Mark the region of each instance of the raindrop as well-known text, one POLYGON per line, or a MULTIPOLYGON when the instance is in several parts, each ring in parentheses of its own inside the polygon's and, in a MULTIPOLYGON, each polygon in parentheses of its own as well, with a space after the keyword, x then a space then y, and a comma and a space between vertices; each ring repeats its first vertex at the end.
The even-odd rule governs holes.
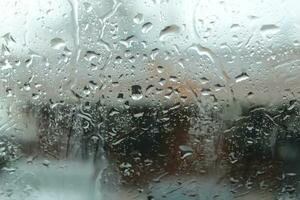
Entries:
POLYGON ((177 76, 175 76, 171 75, 169 78, 169 80, 173 82, 177 82, 177 76))
POLYGON ((178 33, 180 32, 180 27, 176 25, 169 25, 171 26, 166 26, 165 28, 161 30, 159 37, 160 40, 163 41, 168 37, 178 33))
POLYGON ((253 144, 254 143, 253 140, 249 139, 246 141, 248 144, 253 144))
POLYGON ((249 79, 249 75, 246 73, 244 72, 239 75, 235 77, 235 82, 238 83, 246 80, 249 79))
POLYGON ((260 30, 263 35, 266 36, 272 34, 277 34, 275 33, 279 32, 279 27, 273 24, 269 24, 261 26, 260 30))
POLYGON ((203 88, 201 91, 201 95, 204 96, 209 96, 211 94, 211 90, 207 88, 203 88))
POLYGON ((201 77, 203 78, 200 78, 201 84, 207 84, 209 81, 210 80, 205 77, 201 77))
POLYGON ((89 83, 89 88, 92 88, 90 89, 95 90, 99 88, 99 87, 96 82, 95 82, 92 80, 90 80, 89 83))
POLYGON ((97 58, 97 56, 101 55, 93 51, 87 51, 84 57, 87 61, 91 61, 92 59, 97 58))
POLYGON ((159 83, 161 86, 165 85, 166 81, 166 79, 164 78, 160 78, 159 83))
POLYGON ((113 116, 118 115, 121 113, 117 110, 113 109, 109 112, 109 116, 113 116))
POLYGON ((142 99, 143 97, 142 91, 141 91, 142 89, 140 85, 133 85, 131 89, 132 91, 132 93, 131 98, 136 101, 142 99))
POLYGON ((159 73, 163 73, 164 69, 164 67, 162 66, 157 66, 157 72, 159 73))
POLYGON ((230 177, 230 182, 234 184, 234 183, 238 183, 239 181, 239 180, 233 177, 230 177))
POLYGON ((48 160, 44 160, 42 164, 47 167, 50 165, 50 161, 48 160))
POLYGON ((240 25, 238 24, 232 24, 232 26, 230 27, 232 31, 234 31, 240 28, 240 25))
POLYGON ((165 98, 170 99, 173 93, 174 92, 172 87, 169 87, 166 91, 165 98))
POLYGON ((54 49, 58 50, 62 49, 66 46, 65 41, 60 38, 53 38, 50 42, 51 47, 54 49))
POLYGON ((6 89, 7 97, 9 97, 13 96, 12 91, 12 89, 8 88, 6 89))
POLYGON ((31 90, 30 84, 29 83, 25 83, 24 86, 24 90, 27 91, 31 90))
POLYGON ((124 99, 124 94, 123 93, 119 93, 117 97, 120 101, 124 99))
POLYGON ((134 116, 135 118, 139 118, 143 116, 144 114, 144 112, 138 112, 140 113, 135 113, 134 116))
POLYGON ((183 95, 181 95, 180 98, 182 102, 185 102, 187 98, 187 96, 183 95))
POLYGON ((32 99, 37 100, 39 98, 39 94, 35 93, 32 93, 32 99))
POLYGON ((25 63, 25 64, 27 68, 31 66, 33 61, 33 60, 34 59, 30 58, 26 60, 25 63))
POLYGON ((141 24, 143 20, 143 15, 140 13, 139 13, 133 18, 133 22, 137 24, 141 24))
POLYGON ((215 62, 214 58, 214 54, 211 49, 201 46, 200 44, 196 45, 195 44, 189 47, 190 50, 194 50, 199 56, 203 56, 203 55, 208 57, 213 63, 215 62))
POLYGON ((6 45, 2 44, 1 50, 2 52, 5 56, 9 56, 10 55, 10 51, 8 47, 6 45))
POLYGON ((190 147, 186 145, 181 145, 180 144, 179 149, 181 152, 181 156, 182 154, 181 158, 183 159, 187 157, 188 156, 192 155, 193 151, 194 150, 190 147))
POLYGON ((300 42, 297 40, 296 39, 293 43, 293 45, 297 47, 300 46, 300 42))
POLYGON ((120 166, 120 168, 131 168, 133 166, 129 163, 121 163, 120 166))
POLYGON ((34 157, 33 156, 29 156, 26 161, 28 163, 32 164, 34 159, 34 157))
POLYGON ((83 93, 86 95, 89 95, 91 92, 89 88, 90 87, 85 86, 83 89, 83 93))
POLYGON ((252 99, 254 97, 254 93, 253 92, 249 92, 247 95, 247 96, 248 99, 252 99))
POLYGON ((153 61, 157 56, 159 53, 159 49, 157 48, 153 49, 152 50, 150 56, 153 61))
POLYGON ((215 91, 219 91, 225 87, 224 85, 219 84, 215 84, 215 91))
POLYGON ((154 86, 152 84, 150 85, 146 88, 146 92, 144 92, 148 95, 152 93, 154 89, 154 86))
POLYGON ((133 47, 132 46, 132 45, 134 42, 138 42, 137 41, 134 35, 132 35, 122 40, 120 40, 120 43, 126 47, 127 48, 133 47))
POLYGON ((117 56, 115 59, 115 64, 121 64, 123 60, 121 56, 117 56))
POLYGON ((148 23, 143 24, 142 28, 141 32, 142 30, 142 33, 147 33, 153 28, 153 24, 150 22, 146 22, 148 23))

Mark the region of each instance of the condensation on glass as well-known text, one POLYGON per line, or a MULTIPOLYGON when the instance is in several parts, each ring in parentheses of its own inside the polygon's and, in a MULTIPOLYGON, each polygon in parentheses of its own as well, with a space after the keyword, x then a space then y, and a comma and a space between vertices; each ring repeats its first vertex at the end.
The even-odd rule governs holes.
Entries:
POLYGON ((300 2, 296 0, 152 0, 139 1, 129 0, 47 0, 0 0, 0 9, 0 200, 99 200, 103 199, 120 200, 146 199, 150 200, 239 199, 300 199, 300 189, 300 36, 300 2))

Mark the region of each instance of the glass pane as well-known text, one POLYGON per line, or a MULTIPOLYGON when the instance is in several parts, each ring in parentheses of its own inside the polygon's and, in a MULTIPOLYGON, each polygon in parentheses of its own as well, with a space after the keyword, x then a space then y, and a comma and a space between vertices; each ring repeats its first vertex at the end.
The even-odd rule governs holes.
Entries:
POLYGON ((124 0, 105 1, 101 0, 0 0, 0 12, 0 200, 7 200, 97 200, 104 199, 121 200, 146 199, 150 200, 237 199, 300 199, 300 104, 300 2, 296 0, 148 0, 144 1, 124 0))

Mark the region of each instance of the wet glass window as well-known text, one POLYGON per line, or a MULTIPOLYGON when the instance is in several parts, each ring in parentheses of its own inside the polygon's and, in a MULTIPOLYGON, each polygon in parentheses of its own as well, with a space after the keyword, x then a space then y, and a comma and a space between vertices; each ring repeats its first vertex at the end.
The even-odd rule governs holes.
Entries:
POLYGON ((160 200, 207 200, 300 199, 300 2, 296 0, 148 0, 141 1, 126 0, 0 0, 0 200, 7 200, 160 200))

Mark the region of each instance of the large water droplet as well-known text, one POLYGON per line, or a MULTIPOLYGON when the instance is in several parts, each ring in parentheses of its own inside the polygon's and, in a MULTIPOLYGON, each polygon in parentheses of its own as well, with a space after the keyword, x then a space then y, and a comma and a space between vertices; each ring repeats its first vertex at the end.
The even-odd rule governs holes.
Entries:
POLYGON ((60 38, 53 38, 50 42, 51 47, 54 49, 58 50, 63 49, 66 45, 64 40, 60 38))
POLYGON ((97 56, 101 55, 99 54, 94 51, 87 51, 85 55, 84 54, 84 59, 88 60, 86 61, 91 61, 95 58, 97 58, 97 56))
POLYGON ((50 165, 50 161, 48 160, 44 160, 42 164, 47 167, 50 165))
POLYGON ((235 82, 238 83, 246 80, 249 79, 249 75, 246 73, 244 72, 239 75, 235 77, 235 82))
POLYGON ((157 66, 157 72, 159 73, 163 73, 164 71, 164 67, 162 66, 157 66))
POLYGON ((27 91, 31 90, 31 87, 29 83, 25 83, 23 88, 24 88, 25 91, 27 91))
POLYGON ((171 26, 166 26, 165 28, 161 30, 159 37, 160 40, 162 41, 166 40, 167 37, 171 36, 180 32, 180 27, 176 25, 169 25, 171 26))
POLYGON ((279 27, 273 24, 269 24, 261 26, 260 30, 263 35, 266 36, 276 34, 278 31, 279 33, 279 27))
POLYGON ((151 22, 149 22, 145 23, 142 27, 142 31, 141 29, 142 33, 147 33, 152 29, 153 25, 151 22))
POLYGON ((193 151, 194 150, 190 147, 186 145, 180 145, 179 148, 181 152, 182 156, 180 157, 183 159, 187 157, 188 156, 192 155, 193 151))
POLYGON ((86 86, 83 88, 83 92, 85 96, 86 94, 86 96, 90 94, 91 92, 90 88, 86 86))
POLYGON ((203 88, 201 91, 201 95, 203 96, 207 96, 211 95, 211 90, 207 88, 203 88))
POLYGON ((133 18, 133 22, 137 24, 141 24, 143 20, 143 15, 140 13, 139 13, 133 18))
POLYGON ((141 91, 142 89, 140 85, 133 85, 132 88, 132 93, 131 98, 136 101, 142 99, 143 97, 142 91, 141 91))

